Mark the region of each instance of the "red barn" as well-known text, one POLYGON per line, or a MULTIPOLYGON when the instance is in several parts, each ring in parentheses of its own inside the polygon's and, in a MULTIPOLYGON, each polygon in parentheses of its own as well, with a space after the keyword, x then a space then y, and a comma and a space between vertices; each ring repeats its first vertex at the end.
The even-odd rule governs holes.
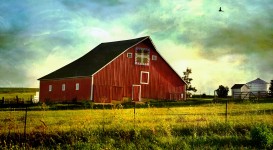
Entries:
POLYGON ((148 36, 139 38, 121 41, 102 43, 80 58, 69 64, 39 79, 40 81, 40 101, 44 102, 47 101, 70 101, 75 100, 79 101, 84 100, 90 100, 99 103, 111 103, 113 100, 117 101, 121 101, 125 99, 130 99, 136 101, 141 101, 142 98, 152 99, 173 100, 185 100, 186 92, 186 83, 171 67, 157 51, 151 39, 148 36))

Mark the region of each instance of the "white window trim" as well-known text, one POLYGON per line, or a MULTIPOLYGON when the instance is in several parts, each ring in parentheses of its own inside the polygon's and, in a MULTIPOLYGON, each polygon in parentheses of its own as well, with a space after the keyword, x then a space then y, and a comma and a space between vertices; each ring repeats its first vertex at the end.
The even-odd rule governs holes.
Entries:
POLYGON ((62 91, 65 91, 65 84, 62 84, 62 91))
POLYGON ((145 71, 141 71, 140 78, 140 84, 149 84, 149 72, 145 71), (143 74, 147 74, 148 76, 147 82, 143 82, 142 80, 142 76, 143 74))
POLYGON ((152 60, 157 60, 157 55, 152 55, 152 60))
POLYGON ((133 54, 131 53, 127 53, 127 57, 130 58, 134 57, 133 56, 133 54))
POLYGON ((134 101, 133 97, 134 99, 134 87, 138 86, 140 89, 138 95, 139 101, 141 101, 141 85, 139 85, 133 84, 132 87, 132 101, 134 101))
POLYGON ((76 89, 74 90, 78 91, 80 87, 79 83, 76 83, 76 89))
POLYGON ((49 92, 53 91, 52 90, 52 85, 49 85, 49 92))

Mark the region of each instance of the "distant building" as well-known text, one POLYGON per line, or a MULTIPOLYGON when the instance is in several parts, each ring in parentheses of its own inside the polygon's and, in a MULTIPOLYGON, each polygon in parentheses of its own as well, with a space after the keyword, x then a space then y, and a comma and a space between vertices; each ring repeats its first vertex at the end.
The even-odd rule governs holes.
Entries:
POLYGON ((269 87, 269 83, 259 78, 256 79, 245 84, 249 87, 250 91, 251 92, 255 95, 261 97, 259 96, 263 96, 267 95, 269 87))
POLYGON ((236 84, 231 87, 232 93, 232 97, 235 99, 249 99, 249 94, 250 90, 248 86, 245 84, 236 84))

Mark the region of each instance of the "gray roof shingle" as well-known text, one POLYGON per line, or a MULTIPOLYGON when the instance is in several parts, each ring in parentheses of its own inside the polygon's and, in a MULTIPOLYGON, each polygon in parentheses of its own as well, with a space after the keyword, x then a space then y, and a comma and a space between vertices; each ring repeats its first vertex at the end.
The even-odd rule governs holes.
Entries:
POLYGON ((246 84, 236 84, 232 86, 231 89, 240 89, 246 84))
POLYGON ((119 41, 103 43, 100 44, 83 56, 67 65, 55 71, 38 79, 38 80, 55 79, 74 77, 89 76, 93 75, 95 73, 100 69, 103 67, 112 60, 129 48, 149 38, 147 35, 146 37, 142 37, 134 39, 119 41))

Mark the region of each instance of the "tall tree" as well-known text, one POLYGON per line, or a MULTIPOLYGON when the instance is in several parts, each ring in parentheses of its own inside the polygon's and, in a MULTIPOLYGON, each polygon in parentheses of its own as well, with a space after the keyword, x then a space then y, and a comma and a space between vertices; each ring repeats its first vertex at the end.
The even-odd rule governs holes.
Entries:
POLYGON ((188 91, 187 94, 189 97, 191 95, 190 91, 196 92, 198 90, 196 88, 191 85, 191 81, 194 80, 188 76, 192 73, 192 70, 189 68, 188 67, 184 73, 183 71, 184 76, 182 78, 187 84, 186 90, 188 91))
POLYGON ((226 87, 222 85, 220 85, 218 89, 217 88, 216 92, 219 98, 226 98, 228 94, 229 90, 229 89, 226 85, 226 87))
POLYGON ((271 80, 270 87, 269 86, 269 91, 270 97, 272 97, 273 99, 273 80, 271 80))

